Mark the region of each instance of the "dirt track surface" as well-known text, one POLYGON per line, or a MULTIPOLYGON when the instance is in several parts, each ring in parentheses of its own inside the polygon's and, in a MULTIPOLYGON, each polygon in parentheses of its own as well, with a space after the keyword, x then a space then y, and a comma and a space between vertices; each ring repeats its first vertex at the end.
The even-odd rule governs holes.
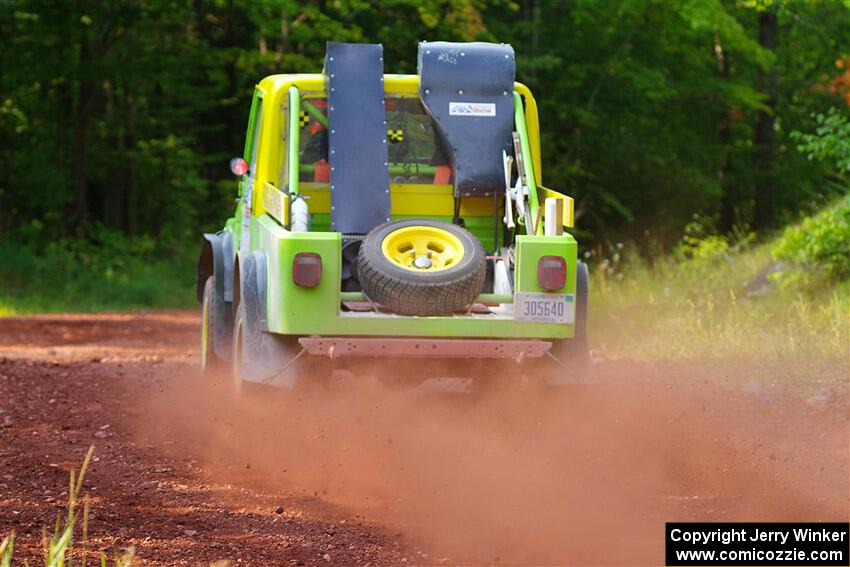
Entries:
POLYGON ((823 400, 742 388, 740 377, 683 369, 610 362, 598 365, 608 385, 555 395, 508 389, 477 397, 435 388, 395 389, 371 378, 338 380, 333 391, 292 394, 265 391, 235 403, 221 384, 199 376, 196 368, 197 318, 193 312, 158 312, 134 314, 62 315, 4 319, 0 325, 0 532, 17 530, 20 560, 38 561, 41 529, 63 512, 70 468, 78 467, 89 444, 96 445, 96 457, 84 486, 91 498, 90 552, 135 546, 140 565, 195 565, 223 559, 239 565, 596 564, 619 565, 662 564, 664 521, 848 520, 848 433, 846 384, 823 400))

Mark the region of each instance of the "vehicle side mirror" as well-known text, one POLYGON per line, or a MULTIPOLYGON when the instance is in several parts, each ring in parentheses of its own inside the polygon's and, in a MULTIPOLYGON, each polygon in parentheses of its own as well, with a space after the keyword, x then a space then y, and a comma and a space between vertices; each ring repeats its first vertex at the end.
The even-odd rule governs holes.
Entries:
POLYGON ((237 176, 241 176, 245 175, 248 171, 248 164, 243 158, 239 157, 235 157, 229 161, 229 165, 230 169, 233 174, 237 176))

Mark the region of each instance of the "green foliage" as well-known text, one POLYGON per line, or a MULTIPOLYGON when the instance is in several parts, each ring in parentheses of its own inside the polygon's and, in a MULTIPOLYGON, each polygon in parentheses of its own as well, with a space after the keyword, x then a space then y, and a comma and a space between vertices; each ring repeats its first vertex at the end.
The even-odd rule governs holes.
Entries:
POLYGON ((850 8, 837 3, 748 3, 706 0, 662 2, 636 0, 614 4, 602 2, 530 2, 517 5, 513 17, 503 19, 504 7, 485 10, 489 32, 512 40, 517 50, 520 78, 537 92, 543 123, 544 177, 547 183, 576 197, 579 226, 600 242, 641 237, 646 229, 668 246, 676 241, 694 212, 718 217, 721 232, 754 222, 754 186, 757 181, 773 185, 779 219, 798 214, 801 202, 820 205, 835 193, 824 181, 828 166, 807 161, 788 137, 793 129, 809 130, 812 114, 844 101, 824 86, 842 71, 834 66, 850 42, 850 8), (755 165, 754 129, 758 110, 767 110, 772 101, 777 141, 770 167, 761 172, 755 165), (776 51, 758 45, 760 12, 776 8, 780 38, 776 51), (766 92, 767 85, 775 86, 773 94, 766 92))
POLYGON ((702 289, 707 285, 724 285, 729 267, 734 265, 741 252, 749 247, 754 240, 756 234, 749 232, 734 231, 728 234, 718 234, 709 218, 695 215, 693 220, 685 226, 684 234, 679 244, 674 247, 672 259, 676 264, 677 270, 696 289, 702 289))
POLYGON ((675 249, 675 253, 686 267, 699 269, 700 271, 716 261, 726 256, 730 248, 726 238, 716 234, 707 234, 705 221, 696 216, 693 222, 686 225, 681 243, 675 249))
POLYGON ((196 246, 163 246, 150 237, 128 238, 118 231, 98 225, 92 229, 92 236, 88 238, 62 238, 42 246, 37 246, 39 227, 31 225, 30 243, 26 238, 0 241, 0 253, 4 258, 0 271, 0 313, 44 311, 122 309, 152 307, 181 307, 193 304, 193 283, 196 246))
MULTIPOLYGON (((797 264, 809 271, 822 274, 832 281, 850 278, 850 196, 842 203, 815 216, 807 218, 799 224, 787 228, 771 250, 776 258, 797 264)), ((798 273, 796 279, 801 275, 798 273)))
POLYGON ((836 108, 830 108, 827 114, 815 114, 816 126, 815 133, 807 134, 796 131, 792 133, 792 138, 800 142, 797 148, 811 160, 831 161, 839 171, 850 173, 850 114, 846 111, 841 111, 836 108))

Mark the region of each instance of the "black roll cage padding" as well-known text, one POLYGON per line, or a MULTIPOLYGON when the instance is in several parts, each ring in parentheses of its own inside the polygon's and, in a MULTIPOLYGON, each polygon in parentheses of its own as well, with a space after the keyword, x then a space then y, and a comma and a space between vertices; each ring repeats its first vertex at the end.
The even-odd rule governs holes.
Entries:
POLYGON ((344 233, 367 233, 377 226, 389 221, 391 212, 383 64, 383 47, 379 44, 363 44, 327 42, 324 71, 328 104, 328 141, 330 169, 331 223, 332 230, 344 233))
POLYGON ((501 151, 512 153, 512 133, 514 126, 514 99, 515 61, 513 48, 509 45, 478 42, 462 43, 440 42, 420 42, 418 51, 419 95, 427 113, 431 116, 434 127, 453 169, 455 195, 487 195, 504 192, 504 170, 501 151))

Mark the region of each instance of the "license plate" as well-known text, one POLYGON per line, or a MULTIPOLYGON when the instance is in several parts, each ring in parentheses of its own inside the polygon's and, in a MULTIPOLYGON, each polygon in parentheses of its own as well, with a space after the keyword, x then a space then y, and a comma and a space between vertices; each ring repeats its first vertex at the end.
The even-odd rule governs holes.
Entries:
POLYGON ((537 322, 568 324, 573 324, 575 320, 575 294, 528 293, 519 292, 515 294, 514 315, 514 320, 537 322))

